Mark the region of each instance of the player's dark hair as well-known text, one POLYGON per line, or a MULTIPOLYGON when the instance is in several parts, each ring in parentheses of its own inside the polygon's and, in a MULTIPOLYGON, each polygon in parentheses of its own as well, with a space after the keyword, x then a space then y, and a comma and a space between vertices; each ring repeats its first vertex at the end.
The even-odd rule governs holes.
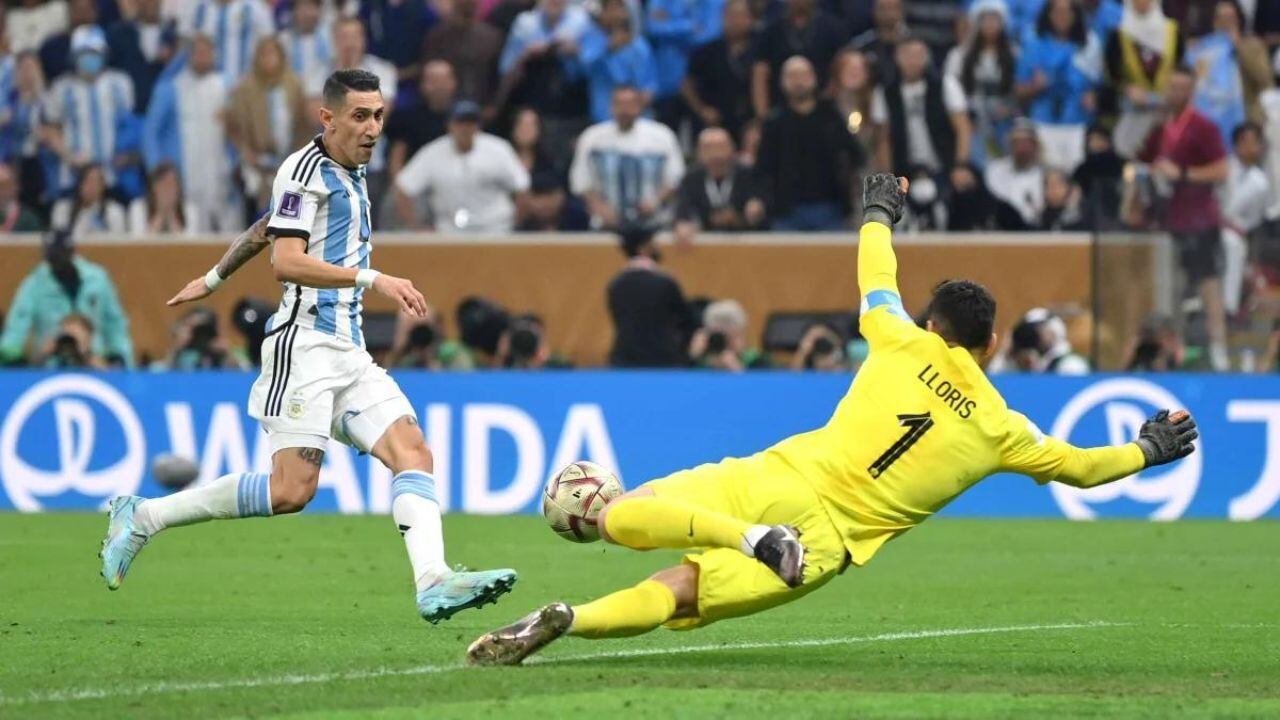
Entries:
POLYGON ((326 79, 323 90, 323 102, 327 108, 333 109, 343 107, 348 92, 375 92, 380 91, 380 82, 377 76, 372 73, 362 69, 343 69, 334 72, 326 79))
POLYGON ((993 333, 996 310, 996 300, 983 285, 967 280, 946 280, 936 286, 926 314, 928 319, 932 320, 936 332, 949 342, 971 350, 985 348, 993 333))

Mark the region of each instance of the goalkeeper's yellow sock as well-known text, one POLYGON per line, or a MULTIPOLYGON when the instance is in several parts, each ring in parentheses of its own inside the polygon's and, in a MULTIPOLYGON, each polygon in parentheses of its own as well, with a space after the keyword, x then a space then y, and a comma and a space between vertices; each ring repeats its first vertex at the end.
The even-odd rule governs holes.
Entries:
POLYGON ((583 605, 573 607, 574 618, 569 634, 587 638, 606 638, 634 636, 648 632, 658 627, 671 618, 676 608, 676 600, 672 590, 662 583, 654 580, 646 580, 633 587, 619 591, 583 605))
POLYGON ((633 549, 714 547, 734 549, 752 553, 745 539, 753 525, 733 517, 699 508, 679 500, 654 496, 643 496, 626 499, 609 508, 605 518, 605 529, 609 537, 616 543, 633 549))

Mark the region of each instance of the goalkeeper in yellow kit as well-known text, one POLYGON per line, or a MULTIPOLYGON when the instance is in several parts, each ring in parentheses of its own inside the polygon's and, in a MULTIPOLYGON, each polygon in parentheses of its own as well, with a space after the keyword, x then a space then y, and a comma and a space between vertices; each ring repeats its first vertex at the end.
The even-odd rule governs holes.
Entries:
POLYGON ((649 483, 612 501, 598 519, 605 540, 634 549, 700 548, 679 566, 664 570, 637 585, 576 607, 554 602, 507 627, 482 635, 467 651, 472 664, 515 664, 563 634, 597 638, 637 635, 664 625, 680 630, 757 612, 792 601, 822 586, 851 565, 864 565, 884 543, 919 524, 968 488, 994 472, 1017 472, 1037 480, 1087 488, 1121 479, 1150 466, 1171 462, 1193 452, 1197 431, 1187 412, 1161 411, 1142 426, 1137 441, 1120 446, 1083 449, 1046 436, 1024 416, 1010 409, 981 369, 994 351, 995 300, 983 286, 962 280, 944 282, 935 288, 922 330, 904 310, 898 292, 890 228, 901 216, 906 181, 882 173, 866 179, 858 256, 862 331, 871 353, 825 428, 789 438, 757 455, 696 467, 649 483))

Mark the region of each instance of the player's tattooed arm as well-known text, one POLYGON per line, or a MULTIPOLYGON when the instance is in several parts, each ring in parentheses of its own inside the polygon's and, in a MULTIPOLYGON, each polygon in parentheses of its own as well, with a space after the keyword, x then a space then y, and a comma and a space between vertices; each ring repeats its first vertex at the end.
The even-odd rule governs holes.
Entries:
POLYGON ((317 467, 321 466, 325 454, 323 450, 315 448, 304 447, 298 450, 299 457, 304 461, 309 463, 317 467))
POLYGON ((216 266, 218 274, 221 278, 226 279, 251 259, 257 255, 271 243, 267 230, 269 215, 264 215, 236 238, 216 266))
MULTIPOLYGON (((224 280, 267 247, 270 243, 271 239, 267 232, 268 216, 264 215, 236 238, 214 269, 220 279, 224 280)), ((204 298, 211 294, 216 283, 211 286, 212 281, 202 275, 192 280, 167 302, 167 306, 174 306, 204 298)))

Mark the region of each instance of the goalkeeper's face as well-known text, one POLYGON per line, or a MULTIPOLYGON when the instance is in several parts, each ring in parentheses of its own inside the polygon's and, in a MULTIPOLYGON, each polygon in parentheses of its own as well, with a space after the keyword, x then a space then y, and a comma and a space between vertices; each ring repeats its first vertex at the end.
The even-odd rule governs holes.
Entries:
POLYGON ((325 141, 331 144, 330 151, 349 159, 359 166, 369 162, 383 130, 385 115, 385 106, 380 91, 353 91, 347 93, 341 107, 323 109, 321 118, 332 133, 325 141))

